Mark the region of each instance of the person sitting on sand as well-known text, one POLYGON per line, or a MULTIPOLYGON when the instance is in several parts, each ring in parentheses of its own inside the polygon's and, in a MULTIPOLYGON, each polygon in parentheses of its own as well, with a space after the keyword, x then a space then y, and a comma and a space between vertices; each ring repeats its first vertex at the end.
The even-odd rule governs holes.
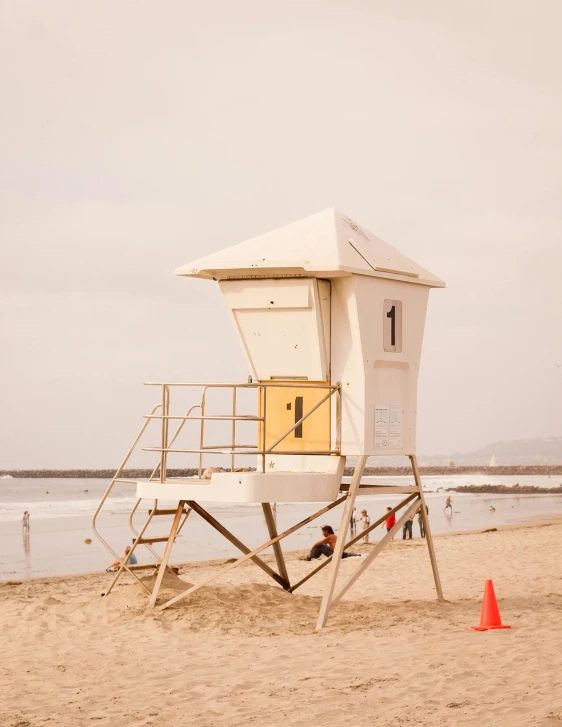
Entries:
MULTIPOLYGON (((337 539, 332 527, 328 525, 321 527, 323 539, 313 545, 309 555, 302 558, 300 560, 310 561, 314 559, 318 559, 322 555, 329 557, 333 555, 334 550, 337 539)), ((341 558, 354 557, 360 557, 360 556, 344 552, 341 558)))
POLYGON ((107 569, 106 567, 106 572, 116 572, 120 568, 123 561, 127 562, 128 565, 137 565, 137 560, 136 556, 133 552, 130 556, 129 554, 131 550, 131 546, 126 546, 123 552, 122 559, 118 559, 113 562, 107 569))
POLYGON ((218 473, 222 471, 221 468, 217 467, 207 467, 202 474, 202 479, 211 479, 213 473, 218 473))

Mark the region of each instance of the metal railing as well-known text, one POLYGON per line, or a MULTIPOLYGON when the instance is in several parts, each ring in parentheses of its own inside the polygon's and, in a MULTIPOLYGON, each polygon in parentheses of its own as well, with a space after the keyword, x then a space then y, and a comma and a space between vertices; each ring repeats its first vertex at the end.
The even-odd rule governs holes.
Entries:
MULTIPOLYGON (((160 408, 161 404, 158 404, 153 407, 149 416, 145 418, 145 421, 103 495, 101 500, 93 515, 92 522, 92 527, 95 535, 111 554, 117 559, 120 559, 118 554, 99 532, 97 520, 99 515, 105 504, 111 492, 116 484, 136 484, 136 480, 128 480, 120 477, 134 451, 147 428, 153 415, 160 408)), ((136 512, 141 502, 141 498, 137 498, 135 503, 129 515, 129 527, 136 539, 140 533, 136 530, 133 519, 136 512)), ((181 432, 185 423, 190 417, 191 412, 195 409, 200 408, 200 405, 196 404, 190 407, 176 431, 170 443, 173 444, 181 432)), ((162 465, 160 461, 152 471, 149 479, 154 480, 158 471, 162 465)), ((144 545, 159 562, 160 559, 158 553, 148 544, 144 545)), ((158 500, 154 500, 153 509, 156 509, 158 505, 158 500)))
MULTIPOLYGON (((230 456, 231 471, 235 469, 235 457, 239 455, 261 456, 261 471, 265 472, 267 455, 272 453, 287 455, 339 455, 341 438, 341 384, 311 384, 301 381, 289 382, 270 382, 231 384, 148 383, 149 386, 160 386, 162 390, 161 403, 155 405, 149 414, 144 416, 145 421, 112 479, 93 515, 92 525, 95 535, 113 556, 118 559, 118 553, 99 532, 98 518, 116 484, 135 484, 137 480, 129 480, 121 477, 125 468, 152 420, 161 419, 160 447, 142 447, 143 451, 159 452, 159 460, 149 476, 149 481, 166 482, 168 453, 199 454, 198 477, 203 477, 203 455, 208 454, 226 454, 230 456), (272 388, 294 388, 326 389, 327 393, 321 399, 270 445, 266 446, 267 391, 272 388), (332 438, 330 430, 330 447, 324 450, 314 451, 305 449, 284 451, 274 449, 321 406, 336 394, 335 448, 331 446, 332 438), (200 403, 191 404, 184 415, 170 415, 171 391, 174 387, 189 387, 202 389, 200 403), (207 393, 214 389, 232 389, 231 412, 223 415, 206 415, 207 393), (231 444, 217 445, 205 444, 205 425, 206 421, 231 421, 231 444), (173 446, 188 421, 200 421, 199 449, 178 449, 173 446), (237 414, 238 392, 242 390, 253 389, 259 392, 259 415, 237 414), (257 440, 260 444, 240 444, 236 443, 237 427, 238 422, 257 422, 259 429, 257 440), (169 428, 172 421, 179 422, 171 438, 169 428), (194 416, 191 412, 200 409, 200 416, 194 416)), ((129 516, 129 526, 136 539, 140 535, 133 520, 142 500, 137 498, 129 516)), ((161 557, 149 544, 144 544, 158 563, 161 557)), ((158 500, 154 500, 153 513, 158 508, 158 500)), ((151 515, 144 524, 141 533, 145 530, 151 515)))
POLYGON ((198 475, 201 479, 203 472, 203 455, 208 454, 230 455, 231 470, 235 470, 235 457, 239 455, 261 456, 261 473, 265 472, 267 454, 292 455, 339 455, 341 438, 341 384, 318 383, 310 384, 304 381, 286 382, 275 381, 238 384, 157 383, 151 382, 145 385, 162 387, 160 414, 153 411, 144 417, 148 421, 155 419, 161 420, 160 447, 143 447, 143 451, 160 453, 159 478, 161 482, 165 482, 167 477, 168 454, 199 454, 198 475), (271 388, 314 389, 326 389, 327 393, 271 444, 266 445, 267 392, 271 388), (336 408, 335 445, 333 449, 331 431, 329 448, 318 450, 281 450, 275 449, 282 442, 318 409, 332 398, 336 393, 336 408), (191 409, 186 416, 170 414, 171 392, 174 387, 202 388, 201 402, 197 407, 201 409, 200 416, 190 416, 191 409), (214 389, 232 389, 232 403, 231 412, 218 415, 206 415, 207 393, 214 389), (211 421, 231 421, 231 440, 229 444, 213 445, 205 444, 205 423, 211 421), (191 421, 200 421, 199 448, 179 449, 172 446, 187 419, 191 421), (259 411, 257 415, 237 414, 238 391, 253 389, 258 391, 259 411), (237 444, 236 439, 236 427, 238 422, 258 422, 258 444, 237 444), (179 421, 180 425, 173 438, 169 441, 169 421, 179 421))

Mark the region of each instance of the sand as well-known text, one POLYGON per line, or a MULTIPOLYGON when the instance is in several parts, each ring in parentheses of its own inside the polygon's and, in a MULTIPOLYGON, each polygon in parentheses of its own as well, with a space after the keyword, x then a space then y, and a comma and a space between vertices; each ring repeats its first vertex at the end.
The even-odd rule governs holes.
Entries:
MULTIPOLYGON (((326 570, 289 596, 252 564, 244 565, 165 612, 148 611, 142 589, 125 578, 109 598, 99 598, 109 583, 107 574, 34 580, 0 587, 1 660, 0 665, 0 726, 13 727, 96 725, 112 727, 150 725, 161 727, 259 725, 340 726, 395 725, 562 726, 562 523, 484 533, 437 537, 435 541, 447 603, 436 603, 426 546, 421 540, 394 543, 334 609, 324 632, 314 629, 326 570), (478 633, 467 628, 479 621, 484 579, 493 578, 504 623, 512 624, 512 630, 478 633)), ((195 583, 220 566, 220 562, 183 565, 180 578, 195 583)), ((288 556, 290 577, 299 578, 315 566, 288 556)), ((342 561, 342 573, 351 572, 360 560, 342 561)), ((166 593, 173 594, 179 585, 171 578, 166 593)))

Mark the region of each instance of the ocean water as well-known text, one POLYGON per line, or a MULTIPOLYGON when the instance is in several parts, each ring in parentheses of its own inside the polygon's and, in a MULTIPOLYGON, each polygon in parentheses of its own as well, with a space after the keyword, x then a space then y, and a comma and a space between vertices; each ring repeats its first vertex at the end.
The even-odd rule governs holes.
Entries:
MULTIPOLYGON (((92 532, 91 519, 109 482, 97 479, 1 479, 0 484, 0 581, 44 576, 70 574, 103 570, 113 558, 92 532), (22 532, 21 521, 24 509, 31 513, 31 529, 29 533, 22 532), (93 539, 89 546, 83 541, 93 539)), ((562 484, 562 476, 519 476, 459 475, 424 477, 423 482, 430 514, 432 531, 435 535, 494 527, 562 514, 562 494, 547 494, 549 488, 562 484), (517 484, 543 487, 546 494, 509 496, 504 495, 451 493, 454 505, 452 515, 443 512, 447 488, 465 485, 496 484, 517 484)), ((234 557, 240 553, 196 514, 192 512, 174 547, 172 562, 179 562, 234 557)), ((136 500, 134 485, 120 484, 115 486, 98 520, 100 533, 118 553, 133 539, 128 524, 129 513, 136 500)), ((268 539, 260 504, 200 503, 250 548, 268 539)), ((282 541, 285 550, 304 549, 320 537, 320 525, 331 524, 337 532, 342 505, 282 541)), ((284 503, 277 506, 278 528, 280 532, 321 508, 322 504, 284 503)), ((387 505, 395 505, 402 496, 376 495, 357 498, 358 509, 367 508, 372 521, 382 516, 387 505)), ((412 477, 366 477, 364 483, 413 485, 412 477)), ((150 534, 167 535, 172 516, 152 520, 150 534)), ((134 517, 138 531, 152 502, 146 501, 134 517)), ((152 561, 149 551, 141 546, 136 550, 140 562, 152 561)), ((381 527, 371 534, 371 540, 379 540, 385 532, 381 527)), ((414 525, 414 536, 419 537, 417 519, 414 525)), ((165 544, 156 544, 154 549, 162 551, 165 544)))

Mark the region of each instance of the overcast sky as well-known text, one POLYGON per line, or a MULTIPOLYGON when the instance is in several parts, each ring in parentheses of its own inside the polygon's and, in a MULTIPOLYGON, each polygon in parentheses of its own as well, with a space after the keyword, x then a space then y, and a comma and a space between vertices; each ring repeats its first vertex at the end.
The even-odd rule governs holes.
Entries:
POLYGON ((471 450, 495 440, 562 435, 562 314, 562 164, 561 5, 560 1, 332 0, 273 2, 269 0, 60 2, 0 0, 0 185, 1 425, 0 468, 115 466, 122 458, 156 392, 142 388, 143 380, 243 381, 248 374, 216 283, 173 277, 175 266, 327 208, 335 207, 445 280, 448 289, 431 291, 419 388, 418 452, 424 454, 471 450))

